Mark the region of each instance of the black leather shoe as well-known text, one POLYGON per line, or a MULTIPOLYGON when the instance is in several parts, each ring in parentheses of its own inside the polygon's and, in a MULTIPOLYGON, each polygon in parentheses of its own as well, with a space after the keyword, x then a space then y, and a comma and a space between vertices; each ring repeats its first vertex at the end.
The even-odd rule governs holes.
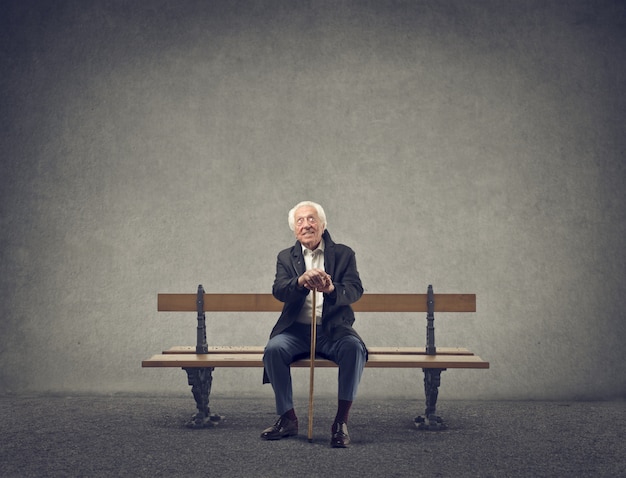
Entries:
POLYGON ((348 433, 347 424, 342 422, 337 422, 332 425, 331 447, 336 448, 346 448, 350 446, 351 441, 348 433))
POLYGON ((261 438, 267 440, 278 440, 286 437, 293 436, 298 434, 298 423, 297 419, 293 421, 281 416, 274 425, 264 430, 261 435, 261 438))

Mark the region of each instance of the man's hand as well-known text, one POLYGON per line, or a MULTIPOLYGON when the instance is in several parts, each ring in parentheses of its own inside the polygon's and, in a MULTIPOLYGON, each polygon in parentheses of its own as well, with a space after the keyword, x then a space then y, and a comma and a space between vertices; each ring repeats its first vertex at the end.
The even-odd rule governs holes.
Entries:
POLYGON ((298 284, 302 287, 304 287, 310 290, 316 290, 320 292, 329 294, 334 291, 334 285, 330 276, 322 269, 315 268, 307 271, 298 278, 298 284))

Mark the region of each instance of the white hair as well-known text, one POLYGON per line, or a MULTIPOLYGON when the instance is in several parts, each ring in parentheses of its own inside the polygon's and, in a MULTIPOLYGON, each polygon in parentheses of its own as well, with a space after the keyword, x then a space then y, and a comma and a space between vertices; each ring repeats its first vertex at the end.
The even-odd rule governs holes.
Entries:
POLYGON ((288 220, 289 226, 292 231, 295 231, 295 212, 300 208, 305 206, 309 206, 315 208, 322 224, 322 228, 326 229, 327 224, 326 217, 324 210, 321 205, 311 201, 302 201, 295 206, 289 211, 288 216, 288 220))

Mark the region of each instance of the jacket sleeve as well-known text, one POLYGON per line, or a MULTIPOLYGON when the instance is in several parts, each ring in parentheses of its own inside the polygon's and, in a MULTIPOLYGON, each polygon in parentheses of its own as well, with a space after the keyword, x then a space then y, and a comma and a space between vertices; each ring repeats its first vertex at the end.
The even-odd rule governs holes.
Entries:
POLYGON ((304 297, 309 293, 308 289, 299 287, 297 281, 299 276, 293 267, 292 267, 289 254, 283 251, 278 255, 276 269, 276 273, 272 291, 275 298, 284 303, 302 301, 304 297))

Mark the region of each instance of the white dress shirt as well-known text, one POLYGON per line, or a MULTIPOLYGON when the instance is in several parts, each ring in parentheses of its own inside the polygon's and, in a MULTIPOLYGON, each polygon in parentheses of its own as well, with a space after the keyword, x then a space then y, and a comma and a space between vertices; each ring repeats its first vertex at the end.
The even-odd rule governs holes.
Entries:
MULTIPOLYGON (((323 305, 323 293, 311 291, 307 296, 299 316, 297 322, 302 323, 311 324, 312 312, 312 294, 316 293, 316 324, 321 324, 323 305)), ((322 239, 318 247, 313 251, 303 246, 302 246, 306 269, 307 270, 318 268, 324 270, 324 240, 322 239)))

